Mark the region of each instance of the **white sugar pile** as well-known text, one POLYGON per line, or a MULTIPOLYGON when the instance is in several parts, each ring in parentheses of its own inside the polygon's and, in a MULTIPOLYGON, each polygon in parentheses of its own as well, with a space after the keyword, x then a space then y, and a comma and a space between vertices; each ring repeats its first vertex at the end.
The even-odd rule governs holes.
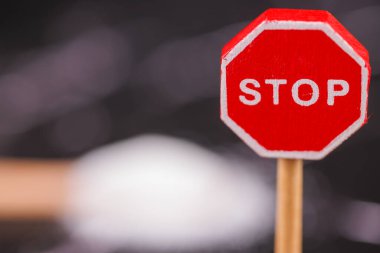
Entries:
POLYGON ((272 230, 273 218, 273 193, 254 169, 247 169, 239 163, 231 161, 187 141, 155 135, 146 135, 105 147, 91 153, 78 161, 71 179, 72 184, 67 213, 64 219, 64 223, 73 236, 90 243, 94 243, 109 247, 130 247, 144 249, 181 249, 194 250, 204 248, 235 247, 245 247, 266 236, 272 230))

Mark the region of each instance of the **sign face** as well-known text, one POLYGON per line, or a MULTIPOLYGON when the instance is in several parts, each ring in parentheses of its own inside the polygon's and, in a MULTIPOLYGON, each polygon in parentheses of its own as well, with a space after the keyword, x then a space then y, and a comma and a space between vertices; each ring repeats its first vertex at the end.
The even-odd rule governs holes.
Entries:
POLYGON ((230 41, 223 49, 221 63, 221 118, 238 136, 260 155, 265 157, 311 159, 321 159, 334 149, 362 126, 367 121, 367 103, 370 69, 367 50, 327 11, 306 10, 268 9, 230 41))

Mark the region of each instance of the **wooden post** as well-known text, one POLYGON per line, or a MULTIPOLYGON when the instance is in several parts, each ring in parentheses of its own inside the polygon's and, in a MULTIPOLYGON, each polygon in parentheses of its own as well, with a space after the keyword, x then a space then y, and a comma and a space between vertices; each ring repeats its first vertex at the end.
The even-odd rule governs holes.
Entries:
POLYGON ((275 253, 302 253, 302 209, 303 175, 303 162, 299 159, 278 159, 277 166, 278 173, 277 178, 277 211, 276 220, 275 243, 275 253))

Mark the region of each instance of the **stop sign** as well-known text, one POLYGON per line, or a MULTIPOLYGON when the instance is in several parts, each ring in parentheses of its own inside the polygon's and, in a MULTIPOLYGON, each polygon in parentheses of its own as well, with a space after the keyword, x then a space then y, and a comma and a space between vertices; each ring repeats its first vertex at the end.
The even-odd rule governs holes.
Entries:
POLYGON ((238 136, 260 155, 267 157, 274 157, 308 159, 321 159, 361 127, 367 121, 367 103, 370 69, 367 50, 327 11, 305 10, 271 9, 262 14, 232 39, 223 49, 221 61, 221 118, 238 136))

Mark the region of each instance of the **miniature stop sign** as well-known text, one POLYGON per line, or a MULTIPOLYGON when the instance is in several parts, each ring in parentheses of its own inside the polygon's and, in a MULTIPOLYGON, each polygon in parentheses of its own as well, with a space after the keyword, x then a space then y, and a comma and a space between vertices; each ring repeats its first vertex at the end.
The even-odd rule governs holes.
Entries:
POLYGON ((223 49, 221 63, 221 118, 237 135, 259 154, 265 157, 311 159, 321 159, 361 127, 367 121, 367 103, 370 69, 367 50, 327 11, 272 9, 266 11, 233 38, 223 49))

